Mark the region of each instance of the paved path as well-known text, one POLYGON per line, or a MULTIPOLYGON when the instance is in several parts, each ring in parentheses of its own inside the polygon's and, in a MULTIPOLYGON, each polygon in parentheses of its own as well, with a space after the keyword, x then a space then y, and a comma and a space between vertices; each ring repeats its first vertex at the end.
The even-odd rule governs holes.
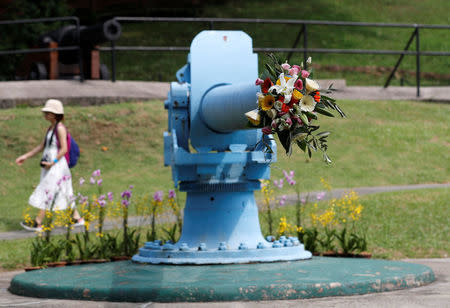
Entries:
MULTIPOLYGON (((50 81, 20 81, 0 82, 0 108, 12 108, 19 105, 41 106, 47 98, 60 98, 65 104, 90 105, 156 99, 162 100, 166 99, 171 83, 164 82, 120 81, 115 82, 95 80, 87 80, 83 83, 73 80, 54 80, 50 81)), ((450 102, 450 87, 421 87, 421 97, 416 97, 416 87, 390 87, 386 89, 374 86, 360 87, 346 86, 345 80, 324 80, 319 82, 324 89, 332 82, 337 90, 332 96, 337 99, 382 100, 409 100, 450 102)))
MULTIPOLYGON (((330 198, 340 198, 342 194, 353 190, 359 194, 357 195, 364 195, 378 193, 408 190, 422 189, 439 188, 450 188, 450 181, 449 183, 437 184, 427 184, 405 185, 370 187, 362 187, 346 189, 336 189, 327 194, 323 197, 323 201, 330 198)), ((36 236, 36 233, 23 230, 15 230, 17 231, 0 232, 0 240, 9 240, 32 237, 36 236)), ((149 224, 149 221, 143 221, 142 218, 136 217, 129 217, 129 226, 136 226, 145 224, 149 224)), ((108 230, 120 227, 120 223, 109 221, 105 221, 104 230, 108 230)), ((319 192, 302 193, 300 198, 307 198, 311 201, 315 200, 316 197, 319 192)), ((295 203, 297 199, 296 195, 288 195, 286 199, 286 205, 293 204, 295 203)), ((60 234, 64 233, 64 229, 60 228, 54 230, 53 233, 60 234)), ((83 232, 83 227, 76 227, 73 232, 83 232)))
POLYGON ((333 297, 313 299, 276 301, 234 302, 185 303, 116 303, 85 301, 31 298, 14 295, 7 291, 12 277, 24 271, 18 271, 1 273, 0 278, 0 307, 53 307, 58 308, 62 306, 67 308, 74 307, 82 307, 86 308, 101 307, 106 307, 113 308, 117 307, 178 308, 230 308, 264 308, 275 307, 279 308, 296 307, 341 307, 345 308, 354 307, 372 307, 376 308, 387 307, 406 307, 410 308, 419 307, 450 307, 450 259, 410 259, 402 261, 417 263, 428 266, 432 269, 436 277, 436 282, 426 286, 398 291, 352 296, 333 297))

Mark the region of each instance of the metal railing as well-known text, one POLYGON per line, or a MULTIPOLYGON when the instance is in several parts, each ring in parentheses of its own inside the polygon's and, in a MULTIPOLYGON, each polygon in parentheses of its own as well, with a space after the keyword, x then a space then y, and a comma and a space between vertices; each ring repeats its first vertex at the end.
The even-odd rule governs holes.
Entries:
POLYGON ((81 54, 80 39, 80 22, 78 17, 74 16, 69 16, 65 17, 44 18, 34 19, 30 19, 12 20, 0 21, 0 27, 3 25, 15 25, 35 23, 45 23, 65 21, 69 21, 74 23, 76 27, 76 41, 77 45, 68 46, 52 48, 37 48, 27 49, 5 50, 0 50, 0 56, 6 55, 23 54, 27 54, 47 52, 76 50, 78 55, 78 62, 80 73, 80 82, 84 81, 83 80, 83 66, 81 54))
MULTIPOLYGON (((403 59, 405 55, 416 56, 416 85, 417 89, 416 94, 420 97, 420 71, 421 73, 420 60, 420 56, 449 56, 450 52, 434 51, 422 51, 420 47, 420 29, 441 29, 450 30, 450 25, 444 25, 404 24, 388 23, 373 23, 305 20, 256 19, 236 18, 176 18, 154 17, 115 17, 114 19, 121 23, 152 22, 175 22, 206 23, 205 28, 213 30, 217 24, 222 23, 273 24, 298 25, 300 28, 291 48, 255 47, 253 49, 255 53, 274 52, 286 53, 288 61, 294 53, 303 53, 304 63, 310 54, 319 53, 352 54, 393 55, 398 55, 399 58, 394 68, 385 82, 384 87, 388 87, 403 59), (309 47, 308 32, 309 27, 314 25, 331 26, 370 27, 393 28, 408 28, 413 30, 412 34, 403 50, 352 49, 314 48, 309 47), (415 51, 410 51, 409 48, 415 39, 415 51), (302 47, 298 49, 298 46, 301 40, 302 47)), ((71 21, 75 23, 77 36, 76 40, 77 45, 53 48, 42 48, 7 50, 0 50, 0 56, 5 55, 77 50, 78 54, 78 62, 80 73, 80 81, 83 81, 83 67, 81 54, 80 37, 80 23, 78 18, 74 16, 65 17, 0 21, 0 25, 55 22, 62 21, 71 21)), ((174 52, 176 51, 189 52, 189 46, 116 46, 115 42, 111 40, 111 47, 99 47, 97 50, 111 52, 112 81, 116 81, 116 52, 121 51, 133 51, 148 52, 163 51, 174 52)))
MULTIPOLYGON (((309 54, 320 53, 349 54, 397 55, 400 56, 393 70, 386 81, 384 87, 388 87, 393 77, 405 55, 409 55, 416 56, 416 78, 417 96, 420 96, 420 56, 449 56, 450 52, 430 51, 424 51, 420 50, 420 29, 450 29, 448 25, 399 24, 391 23, 374 23, 352 22, 329 21, 295 20, 261 19, 229 18, 176 18, 154 17, 115 17, 114 19, 121 23, 152 22, 178 22, 205 23, 208 29, 213 30, 218 23, 280 24, 291 25, 299 25, 300 29, 291 48, 268 48, 254 47, 254 52, 258 53, 269 52, 278 52, 287 53, 287 59, 289 60, 293 53, 302 53, 305 63, 309 54), (308 28, 313 25, 338 26, 363 27, 402 28, 411 28, 413 32, 404 50, 348 49, 310 48, 308 38, 308 28), (414 38, 416 41, 416 51, 411 51, 408 50, 414 38), (302 38, 302 48, 296 48, 302 38)), ((116 72, 115 53, 118 51, 143 51, 147 52, 160 51, 189 51, 189 47, 171 46, 117 46, 112 42, 111 47, 101 47, 100 51, 107 51, 111 52, 112 77, 113 82, 116 78, 116 72)))

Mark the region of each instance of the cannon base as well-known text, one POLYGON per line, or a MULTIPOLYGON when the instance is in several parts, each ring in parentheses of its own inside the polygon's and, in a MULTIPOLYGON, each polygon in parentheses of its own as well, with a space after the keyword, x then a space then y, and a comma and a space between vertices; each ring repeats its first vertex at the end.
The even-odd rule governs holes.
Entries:
POLYGON ((133 256, 132 260, 137 263, 158 264, 190 265, 225 264, 255 263, 285 261, 292 261, 309 259, 313 256, 310 252, 305 250, 302 244, 297 246, 289 247, 235 250, 192 251, 170 251, 164 250, 156 242, 153 247, 150 245, 140 249, 139 255, 133 256))
POLYGON ((223 264, 263 262, 290 261, 308 259, 313 255, 304 249, 304 245, 296 238, 282 236, 278 241, 270 242, 275 239, 269 236, 267 241, 261 233, 257 206, 253 192, 260 184, 256 182, 200 186, 196 184, 188 187, 196 191, 187 191, 186 205, 184 210, 183 229, 180 239, 176 244, 166 242, 163 246, 161 241, 147 242, 133 258, 134 262, 153 264, 223 264))
POLYGON ((433 271, 427 266, 397 261, 344 258, 332 258, 314 257, 310 260, 295 262, 279 262, 275 263, 198 266, 140 265, 128 261, 44 269, 36 271, 21 273, 12 280, 9 291, 18 295, 43 298, 56 298, 76 300, 127 302, 202 302, 275 300, 278 302, 249 304, 239 303, 231 303, 227 306, 295 306, 295 304, 283 303, 278 301, 335 296, 345 296, 406 289, 425 285, 435 280, 433 271))

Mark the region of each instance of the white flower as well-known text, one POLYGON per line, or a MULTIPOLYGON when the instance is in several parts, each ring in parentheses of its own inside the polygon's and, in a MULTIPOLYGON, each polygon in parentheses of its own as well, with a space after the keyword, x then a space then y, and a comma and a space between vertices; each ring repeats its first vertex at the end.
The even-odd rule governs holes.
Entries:
POLYGON ((252 110, 246 113, 245 114, 245 115, 250 122, 255 126, 260 124, 260 117, 259 113, 257 109, 253 110, 252 110))
POLYGON ((305 78, 305 87, 308 92, 308 93, 313 92, 319 90, 320 87, 318 83, 315 81, 311 79, 307 78, 305 78))
POLYGON ((307 64, 311 64, 312 62, 312 58, 310 57, 309 56, 306 62, 307 64))
POLYGON ((311 112, 314 110, 316 103, 313 97, 309 95, 305 95, 300 101, 299 104, 300 108, 302 111, 311 112))
POLYGON ((281 73, 279 77, 280 85, 276 84, 269 88, 269 92, 271 92, 276 89, 277 94, 280 94, 284 96, 284 102, 285 104, 289 103, 294 89, 294 85, 296 81, 298 76, 294 75, 286 82, 285 78, 284 73, 281 73))

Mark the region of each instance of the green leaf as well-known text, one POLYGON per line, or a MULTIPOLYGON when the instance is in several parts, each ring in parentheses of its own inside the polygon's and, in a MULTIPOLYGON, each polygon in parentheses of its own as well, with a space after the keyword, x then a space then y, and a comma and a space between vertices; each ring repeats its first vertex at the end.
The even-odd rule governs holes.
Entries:
POLYGON ((281 143, 285 150, 287 155, 289 155, 292 153, 291 140, 291 135, 289 131, 287 130, 283 130, 285 131, 278 132, 278 137, 281 143))
POLYGON ((304 152, 306 151, 306 141, 304 140, 300 140, 302 141, 297 141, 297 144, 300 149, 304 152))
POLYGON ((309 122, 307 116, 303 113, 302 112, 299 116, 302 121, 305 125, 309 125, 309 122))
POLYGON ((317 115, 311 112, 306 112, 306 115, 310 118, 317 120, 318 119, 317 115))
POLYGON ((316 135, 316 137, 320 138, 324 137, 328 137, 330 134, 330 132, 328 131, 323 131, 325 132, 321 132, 316 135))
POLYGON ((276 73, 274 69, 275 68, 273 68, 268 64, 266 62, 265 66, 268 71, 272 77, 276 80, 278 78, 276 73))
POLYGON ((334 117, 334 115, 328 111, 319 107, 316 106, 315 109, 315 111, 323 115, 330 117, 334 117))

